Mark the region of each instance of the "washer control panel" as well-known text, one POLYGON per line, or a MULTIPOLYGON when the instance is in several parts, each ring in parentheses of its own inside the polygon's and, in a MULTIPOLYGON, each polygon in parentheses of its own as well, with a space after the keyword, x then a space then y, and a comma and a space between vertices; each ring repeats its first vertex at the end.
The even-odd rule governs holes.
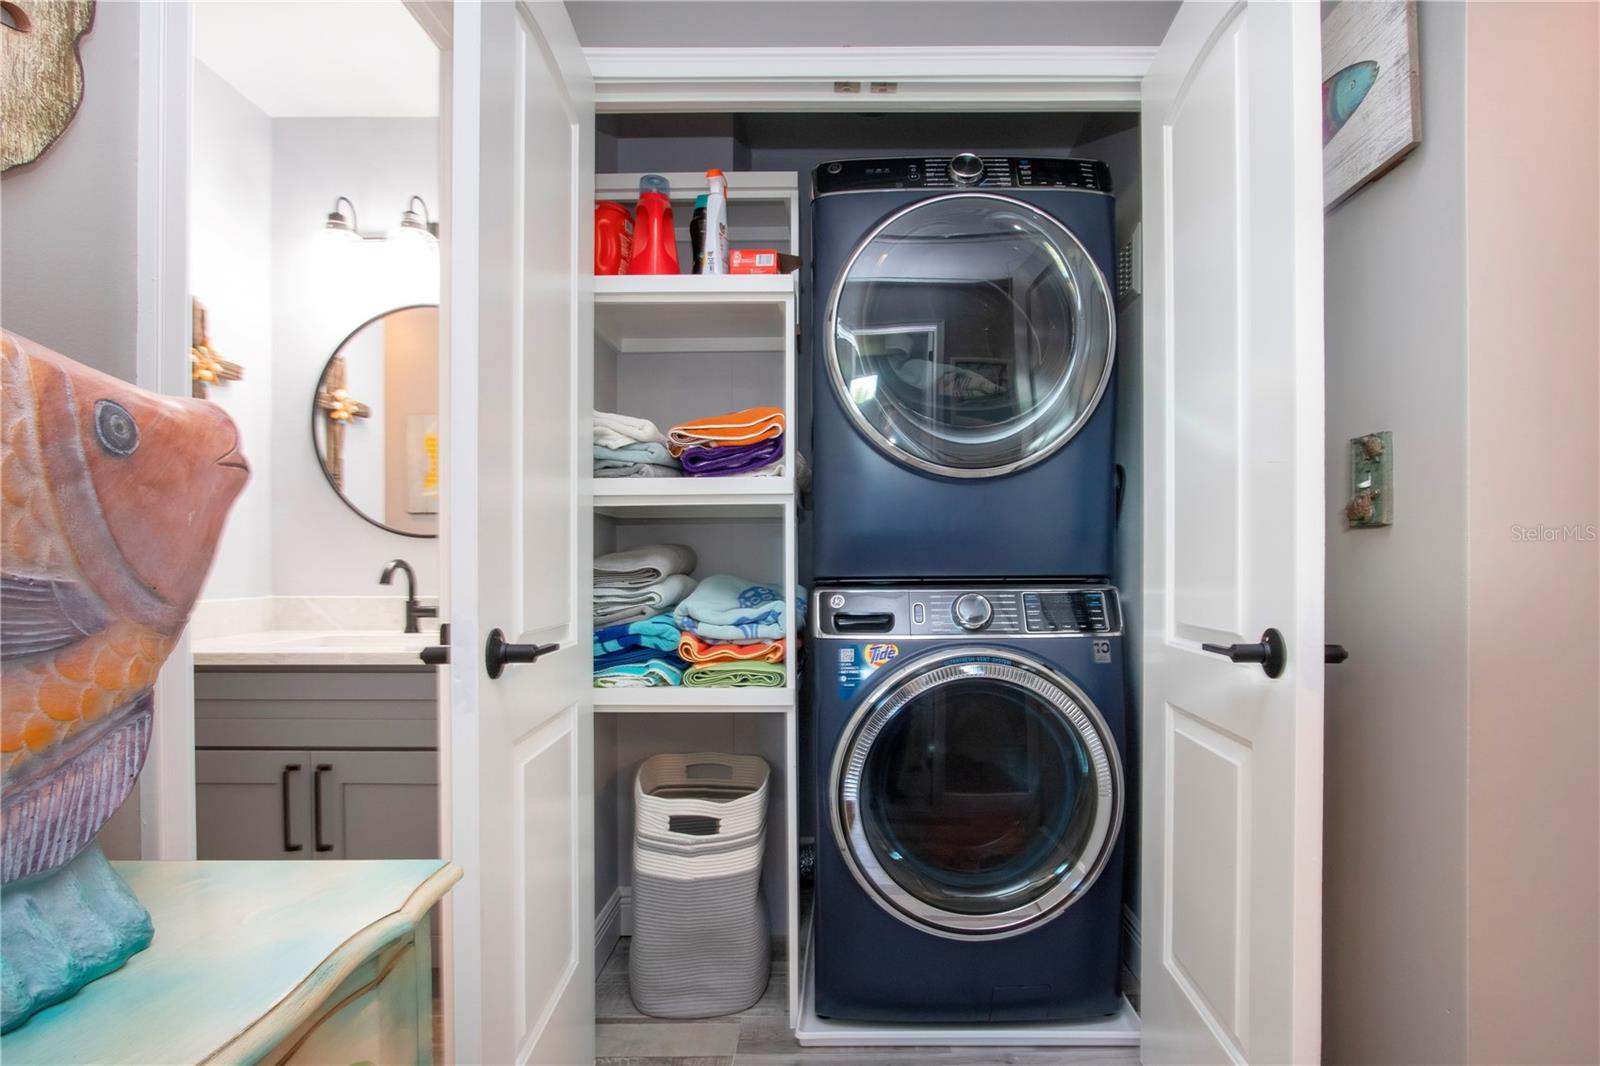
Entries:
POLYGON ((1098 160, 1057 157, 1027 157, 981 156, 968 151, 948 157, 911 157, 841 160, 820 164, 813 172, 813 196, 841 192, 925 188, 989 188, 1022 187, 1069 188, 1111 192, 1111 178, 1108 167, 1098 160))
POLYGON ((971 588, 907 587, 819 589, 813 596, 812 631, 818 637, 869 639, 877 634, 907 637, 990 636, 1021 637, 1119 635, 1123 629, 1117 590, 1110 586, 1064 585, 1049 587, 993 587, 971 588))

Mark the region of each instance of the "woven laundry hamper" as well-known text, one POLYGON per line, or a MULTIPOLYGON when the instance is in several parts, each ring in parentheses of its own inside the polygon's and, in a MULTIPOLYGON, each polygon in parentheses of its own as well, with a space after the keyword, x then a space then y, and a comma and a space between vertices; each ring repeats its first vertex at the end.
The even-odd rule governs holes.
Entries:
POLYGON ((760 884, 770 773, 767 763, 759 757, 698 753, 653 756, 642 763, 633 789, 636 815, 629 982, 632 999, 642 1013, 665 1018, 699 1018, 739 1012, 758 1002, 765 990, 770 972, 770 931, 760 884))

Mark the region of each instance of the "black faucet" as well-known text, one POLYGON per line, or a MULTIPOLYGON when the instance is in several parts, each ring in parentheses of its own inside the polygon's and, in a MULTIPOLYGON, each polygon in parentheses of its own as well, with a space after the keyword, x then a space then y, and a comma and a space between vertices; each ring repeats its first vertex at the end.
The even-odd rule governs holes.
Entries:
POLYGON ((379 579, 380 584, 390 585, 396 569, 403 571, 407 580, 407 597, 405 606, 406 618, 404 632, 408 634, 420 633, 418 619, 437 617, 438 607, 419 605, 416 596, 416 577, 411 565, 402 558, 389 561, 379 579))

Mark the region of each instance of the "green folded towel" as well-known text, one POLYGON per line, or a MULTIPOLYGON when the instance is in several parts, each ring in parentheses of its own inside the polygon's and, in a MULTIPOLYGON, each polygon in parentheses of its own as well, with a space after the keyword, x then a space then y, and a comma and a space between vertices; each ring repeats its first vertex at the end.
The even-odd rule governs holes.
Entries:
POLYGON ((682 683, 686 687, 724 688, 749 687, 782 687, 785 683, 785 667, 781 664, 747 661, 700 664, 693 666, 685 672, 682 683))

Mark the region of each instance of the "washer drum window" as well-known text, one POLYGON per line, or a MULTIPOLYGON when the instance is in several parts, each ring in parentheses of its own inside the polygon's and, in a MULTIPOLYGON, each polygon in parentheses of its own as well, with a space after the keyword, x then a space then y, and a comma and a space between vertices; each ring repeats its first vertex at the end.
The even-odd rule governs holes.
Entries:
POLYGON ((902 463, 945 477, 1000 476, 1039 462, 1067 443, 1093 412, 1111 379, 1115 338, 1112 297, 1105 276, 1076 237, 1052 217, 1018 200, 975 192, 941 197, 905 208, 880 224, 852 254, 832 291, 826 325, 829 374, 844 410, 874 445, 902 463))
POLYGON ((1034 659, 1006 649, 969 647, 917 658, 890 675, 854 716, 835 755, 830 792, 833 830, 851 871, 876 902, 912 926, 961 939, 1013 935, 1059 915, 1093 885, 1112 853, 1120 823, 1124 787, 1114 739, 1098 712, 1073 682, 1034 659))

